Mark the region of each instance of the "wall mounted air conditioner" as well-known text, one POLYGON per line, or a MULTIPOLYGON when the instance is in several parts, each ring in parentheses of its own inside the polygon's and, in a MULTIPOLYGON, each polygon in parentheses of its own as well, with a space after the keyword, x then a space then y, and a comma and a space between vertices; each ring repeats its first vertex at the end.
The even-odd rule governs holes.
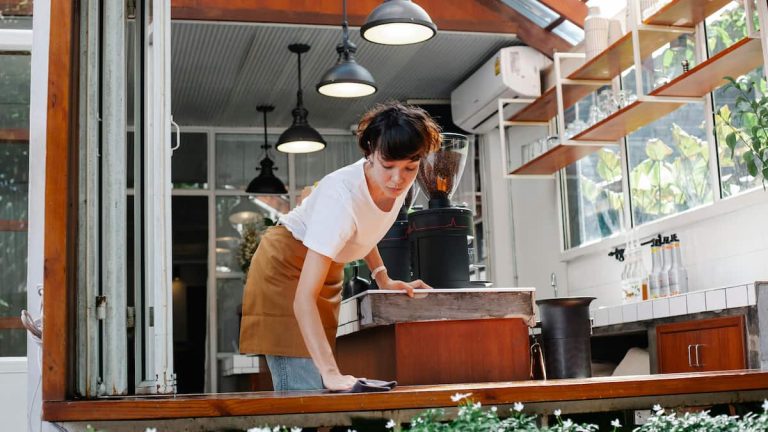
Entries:
MULTIPOLYGON (((550 66, 552 61, 534 48, 523 46, 515 46, 502 49, 492 57, 451 93, 451 109, 454 123, 466 131, 473 133, 486 133, 498 126, 497 110, 498 106, 497 98, 510 98, 533 99, 541 95, 541 84, 540 71, 550 66)), ((524 104, 508 104, 504 109, 505 119, 524 107, 524 104)))

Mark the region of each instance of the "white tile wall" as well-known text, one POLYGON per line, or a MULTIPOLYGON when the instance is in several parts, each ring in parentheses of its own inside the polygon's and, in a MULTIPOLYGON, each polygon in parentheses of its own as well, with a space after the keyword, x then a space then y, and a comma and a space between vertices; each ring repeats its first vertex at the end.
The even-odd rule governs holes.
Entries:
POLYGON ((617 324, 623 322, 622 313, 622 306, 614 306, 608 308, 609 322, 609 324, 617 324))
POLYGON ((724 309, 727 307, 725 295, 725 289, 718 289, 714 290, 706 291, 706 311, 715 311, 724 309))
POLYGON ((653 319, 667 317, 670 315, 669 298, 663 298, 659 299, 651 300, 653 312, 653 319))
POLYGON ((686 295, 688 313, 697 313, 702 312, 706 310, 706 292, 693 292, 686 295))
POLYGON ((746 285, 740 285, 742 286, 730 287, 725 289, 726 302, 726 306, 729 308, 740 307, 747 306, 749 302, 748 298, 748 294, 746 285))
MULTIPOLYGON (((688 271, 690 291, 700 291, 723 287, 731 287, 761 280, 768 280, 768 217, 768 192, 765 202, 740 208, 736 211, 693 223, 675 230, 681 240, 683 261, 688 271)), ((568 288, 569 295, 584 295, 598 297, 593 306, 610 306, 621 304, 620 281, 622 264, 608 257, 605 250, 571 259, 567 264, 568 288)), ((686 305, 689 313, 701 310, 700 298, 688 298, 686 305)), ((713 297, 705 306, 707 310, 726 307, 725 302, 713 297)), ((646 269, 650 269, 650 258, 648 252, 644 256, 646 269)), ((750 295, 747 291, 747 303, 750 304, 750 295)), ((638 308, 638 320, 642 313, 638 308)))
POLYGON ((630 322, 638 320, 638 305, 635 303, 628 304, 622 305, 622 318, 623 322, 630 322))
POLYGON ((651 301, 645 301, 638 304, 638 320, 647 320, 653 318, 653 307, 651 301))
POLYGON ((685 295, 678 295, 680 296, 669 297, 669 315, 672 316, 683 315, 687 314, 687 304, 685 295))

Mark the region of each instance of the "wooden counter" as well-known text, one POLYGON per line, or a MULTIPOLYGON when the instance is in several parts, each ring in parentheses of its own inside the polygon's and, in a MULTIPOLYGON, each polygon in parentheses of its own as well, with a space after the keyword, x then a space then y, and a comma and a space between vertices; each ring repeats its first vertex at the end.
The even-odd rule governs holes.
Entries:
POLYGON ((525 380, 529 378, 530 368, 528 326, 533 324, 533 288, 486 289, 469 289, 420 290, 416 298, 410 298, 397 291, 371 290, 342 302, 336 357, 342 372, 356 376, 395 381, 402 385, 423 385, 525 380))

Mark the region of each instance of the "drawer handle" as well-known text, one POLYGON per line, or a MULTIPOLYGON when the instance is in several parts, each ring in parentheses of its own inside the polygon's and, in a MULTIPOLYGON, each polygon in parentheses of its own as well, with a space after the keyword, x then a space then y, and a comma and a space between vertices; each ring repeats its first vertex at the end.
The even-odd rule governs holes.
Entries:
POLYGON ((699 347, 703 346, 701 344, 697 344, 695 345, 694 346, 695 359, 696 363, 695 366, 698 367, 702 367, 702 365, 700 362, 699 347))
POLYGON ((694 346, 689 344, 687 348, 688 352, 688 361, 689 367, 693 367, 691 355, 691 348, 694 346))

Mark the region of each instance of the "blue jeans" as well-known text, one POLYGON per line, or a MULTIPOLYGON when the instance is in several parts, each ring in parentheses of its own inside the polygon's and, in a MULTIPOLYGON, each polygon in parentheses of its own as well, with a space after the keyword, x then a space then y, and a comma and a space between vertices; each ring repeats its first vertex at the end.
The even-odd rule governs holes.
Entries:
POLYGON ((324 389, 321 376, 311 358, 279 356, 265 355, 267 362, 271 374, 273 385, 275 391, 290 390, 319 390, 324 389))

